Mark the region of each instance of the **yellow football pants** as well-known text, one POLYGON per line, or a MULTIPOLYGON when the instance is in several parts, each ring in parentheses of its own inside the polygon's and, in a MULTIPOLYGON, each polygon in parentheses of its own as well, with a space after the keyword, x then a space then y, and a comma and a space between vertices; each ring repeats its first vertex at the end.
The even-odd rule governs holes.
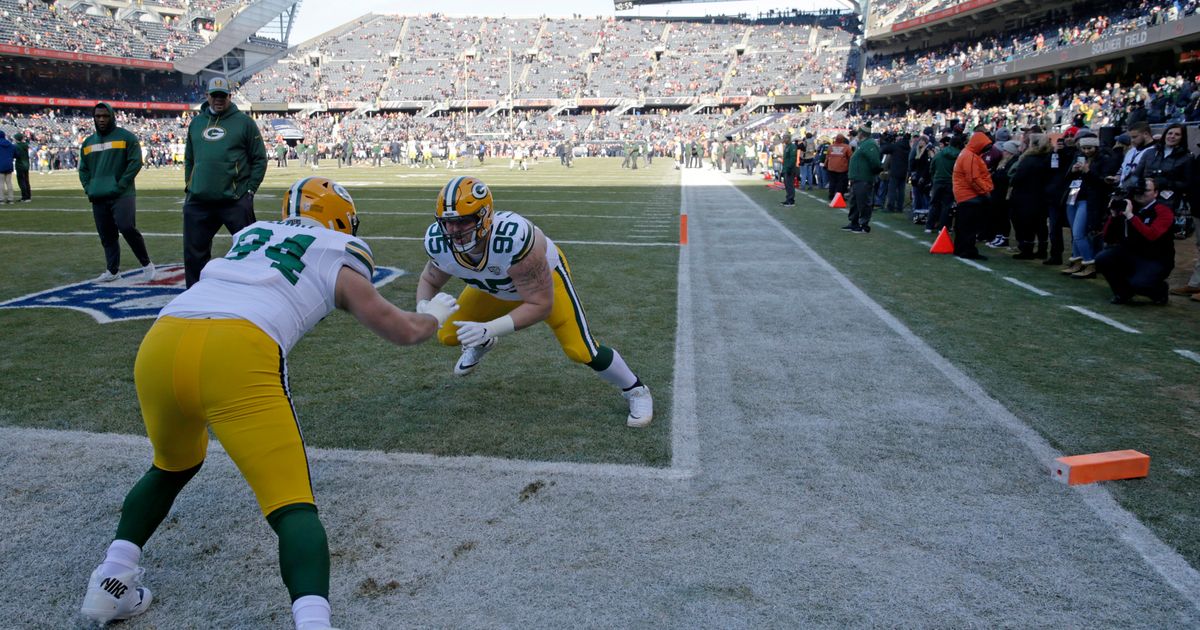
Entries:
MULTIPOLYGON (((595 359, 599 346, 591 334, 583 308, 572 283, 569 264, 564 254, 559 250, 560 264, 551 270, 553 281, 553 306, 546 320, 567 357, 574 362, 586 364, 595 359)), ((457 336, 457 327, 453 325, 453 321, 467 321, 486 322, 506 314, 518 307, 523 302, 501 300, 484 291, 467 285, 458 298, 459 310, 452 315, 438 332, 438 340, 445 345, 460 345, 457 336)))
POLYGON ((205 459, 209 427, 252 487, 264 516, 283 506, 298 503, 314 503, 303 440, 287 387, 286 363, 276 342, 249 321, 233 319, 189 319, 162 317, 154 324, 141 344, 135 364, 135 383, 147 433, 154 448, 154 466, 167 471, 182 471, 198 465, 205 459))

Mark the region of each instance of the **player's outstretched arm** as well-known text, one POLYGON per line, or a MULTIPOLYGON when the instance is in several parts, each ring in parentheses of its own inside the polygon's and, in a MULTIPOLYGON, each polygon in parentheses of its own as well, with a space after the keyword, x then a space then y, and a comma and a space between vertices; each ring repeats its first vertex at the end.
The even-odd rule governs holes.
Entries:
POLYGON ((432 261, 427 261, 426 265, 419 278, 416 296, 418 302, 430 299, 435 296, 450 279, 451 275, 439 269, 433 265, 432 261))
POLYGON ((458 307, 453 297, 441 293, 425 303, 422 314, 401 310, 382 297, 371 282, 362 275, 348 267, 343 267, 338 274, 335 290, 335 303, 337 307, 353 314, 357 320, 377 335, 397 345, 413 345, 424 341, 431 337, 458 307))

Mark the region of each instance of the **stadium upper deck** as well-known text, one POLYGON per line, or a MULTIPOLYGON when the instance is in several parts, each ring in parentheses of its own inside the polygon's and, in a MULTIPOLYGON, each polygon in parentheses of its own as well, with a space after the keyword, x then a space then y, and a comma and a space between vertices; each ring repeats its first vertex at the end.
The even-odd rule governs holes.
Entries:
POLYGON ((459 100, 479 104, 511 97, 545 107, 553 99, 744 97, 785 94, 833 94, 843 92, 852 36, 841 30, 790 24, 759 25, 656 20, 572 19, 517 20, 431 16, 380 16, 293 50, 277 64, 244 82, 239 95, 254 103, 290 103, 323 102, 343 106, 370 103, 389 109, 416 102, 459 100), (346 81, 349 72, 362 79, 346 81))

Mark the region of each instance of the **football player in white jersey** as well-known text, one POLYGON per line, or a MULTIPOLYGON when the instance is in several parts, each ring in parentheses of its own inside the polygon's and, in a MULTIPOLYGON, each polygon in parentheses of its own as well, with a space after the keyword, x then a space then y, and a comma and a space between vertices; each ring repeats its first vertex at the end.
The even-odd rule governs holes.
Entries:
POLYGON ((310 177, 296 182, 285 195, 282 221, 257 221, 237 233, 227 255, 206 265, 198 282, 166 306, 141 343, 134 367, 135 383, 146 429, 154 450, 153 464, 126 496, 114 539, 103 562, 92 573, 82 607, 83 616, 101 624, 143 613, 151 602, 150 591, 141 585, 140 551, 171 508, 176 496, 203 465, 210 429, 253 489, 262 512, 277 535, 282 577, 292 599, 293 617, 298 630, 330 628, 328 543, 314 501, 302 435, 289 393, 286 356, 297 341, 335 308, 346 310, 377 335, 397 345, 417 344, 431 337, 458 307, 453 297, 440 293, 417 305, 417 313, 400 310, 380 295, 372 283, 374 264, 370 248, 356 236, 358 221, 353 201, 344 188, 326 178, 310 177))
POLYGON ((544 321, 551 327, 567 358, 594 369, 601 378, 620 389, 629 404, 628 427, 646 427, 653 418, 652 398, 648 387, 634 374, 617 351, 595 342, 571 277, 569 264, 563 252, 532 223, 514 212, 495 212, 492 191, 481 181, 473 177, 456 177, 443 187, 436 200, 435 221, 426 231, 424 245, 430 259, 420 276, 416 299, 429 300, 454 276, 468 284, 458 298, 460 310, 438 330, 439 341, 446 345, 462 345, 462 353, 453 370, 460 377, 473 371, 485 354, 495 347, 498 338, 544 321))

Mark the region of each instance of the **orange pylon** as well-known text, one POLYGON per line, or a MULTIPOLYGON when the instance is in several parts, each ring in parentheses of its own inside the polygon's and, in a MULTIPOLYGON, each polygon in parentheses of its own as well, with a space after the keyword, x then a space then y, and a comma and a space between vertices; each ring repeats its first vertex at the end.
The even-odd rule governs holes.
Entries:
POLYGON ((930 254, 953 254, 954 247, 947 228, 943 226, 930 250, 930 254))
POLYGON ((840 208, 842 209, 847 208, 847 204, 841 192, 835 194, 835 196, 831 202, 830 201, 829 207, 834 208, 840 208))

